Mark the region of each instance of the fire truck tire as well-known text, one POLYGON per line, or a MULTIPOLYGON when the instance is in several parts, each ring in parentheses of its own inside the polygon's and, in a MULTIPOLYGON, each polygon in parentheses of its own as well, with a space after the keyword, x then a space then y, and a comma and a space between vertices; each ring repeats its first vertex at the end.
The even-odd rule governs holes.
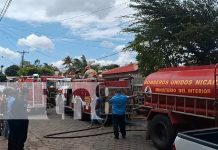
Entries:
POLYGON ((175 130, 168 117, 164 115, 156 115, 151 121, 149 127, 150 136, 152 141, 156 148, 158 148, 160 150, 170 150, 174 141, 176 133, 175 130))

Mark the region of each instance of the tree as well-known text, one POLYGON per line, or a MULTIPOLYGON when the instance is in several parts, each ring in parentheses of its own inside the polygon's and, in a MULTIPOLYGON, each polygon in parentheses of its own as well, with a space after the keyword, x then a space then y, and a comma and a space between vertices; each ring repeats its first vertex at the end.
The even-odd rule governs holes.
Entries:
POLYGON ((34 66, 27 66, 29 67, 24 67, 20 69, 18 73, 20 74, 18 75, 25 76, 32 76, 34 74, 40 74, 41 73, 39 68, 34 66))
POLYGON ((24 59, 23 64, 24 67, 33 66, 30 61, 25 61, 24 59))
POLYGON ((40 60, 38 59, 36 59, 34 63, 35 66, 38 67, 40 66, 40 60))
POLYGON ((126 49, 127 50, 132 50, 138 52, 137 59, 139 63, 140 70, 145 74, 155 71, 156 68, 175 66, 182 64, 185 65, 204 65, 218 62, 218 18, 217 0, 142 0, 131 0, 131 7, 135 9, 137 13, 126 17, 132 18, 133 23, 128 27, 124 29, 124 32, 133 33, 135 36, 134 40, 130 42, 126 49))
POLYGON ((50 67, 44 67, 46 66, 42 67, 30 66, 29 67, 25 67, 20 69, 18 73, 20 74, 18 75, 27 76, 32 76, 33 74, 46 75, 54 75, 54 71, 56 71, 52 68, 50 67))
POLYGON ((72 65, 72 58, 69 56, 68 56, 64 58, 63 61, 63 66, 64 64, 66 68, 70 68, 72 65))
POLYGON ((0 67, 1 69, 1 73, 3 73, 3 70, 4 66, 2 64, 0 67))
POLYGON ((44 67, 51 69, 55 71, 59 71, 59 69, 55 66, 52 65, 54 64, 50 64, 44 63, 43 66, 44 67))
POLYGON ((70 71, 74 70, 73 65, 72 67, 73 62, 72 58, 69 56, 65 57, 63 60, 63 64, 67 70, 67 73, 72 72, 70 71))
POLYGON ((1 72, 0 75, 0 82, 6 82, 7 80, 6 75, 2 74, 1 72))
POLYGON ((109 64, 111 65, 106 65, 101 67, 101 70, 109 70, 120 67, 119 65, 115 64, 109 64))
POLYGON ((47 67, 43 67, 41 68, 40 69, 40 75, 45 75, 49 76, 54 75, 54 69, 52 68, 47 67))
POLYGON ((18 72, 20 69, 20 67, 16 65, 14 65, 7 67, 5 70, 5 74, 8 76, 18 76, 18 72))
POLYGON ((84 71, 85 67, 89 64, 88 63, 85 56, 83 54, 80 59, 76 58, 73 59, 73 67, 77 70, 84 71))

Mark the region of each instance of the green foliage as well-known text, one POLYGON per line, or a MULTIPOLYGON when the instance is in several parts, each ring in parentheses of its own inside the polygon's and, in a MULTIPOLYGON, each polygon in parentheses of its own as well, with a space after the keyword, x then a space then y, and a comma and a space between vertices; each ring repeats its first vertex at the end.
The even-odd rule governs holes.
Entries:
POLYGON ((14 65, 7 67, 5 70, 5 74, 8 76, 18 76, 18 72, 20 69, 20 67, 16 65, 14 65))
POLYGON ((95 64, 91 65, 92 70, 93 68, 98 74, 99 70, 101 70, 101 68, 100 64, 95 64))
POLYGON ((19 71, 19 75, 24 76, 30 76, 34 74, 40 74, 40 69, 37 67, 33 66, 29 66, 27 67, 21 68, 19 71))
POLYGON ((109 64, 111 65, 106 65, 101 67, 101 70, 110 70, 116 68, 118 68, 120 66, 116 64, 109 64))
POLYGON ((19 70, 19 75, 26 76, 30 76, 34 74, 45 75, 54 75, 54 71, 56 71, 52 68, 50 68, 45 66, 43 67, 29 66, 30 67, 25 67, 19 70))
POLYGON ((0 82, 6 82, 7 80, 6 75, 2 74, 1 72, 0 75, 0 82))
POLYGON ((72 61, 73 61, 71 57, 69 56, 68 56, 64 58, 63 61, 63 66, 64 64, 66 68, 70 68, 72 65, 72 61))
POLYGON ((68 56, 65 58, 64 57, 63 63, 64 61, 63 66, 64 64, 66 69, 67 67, 67 72, 76 71, 78 71, 83 74, 85 71, 85 67, 88 65, 92 66, 90 67, 93 69, 97 72, 99 72, 101 70, 108 70, 119 67, 119 65, 115 64, 111 64, 106 66, 102 66, 99 64, 95 64, 97 63, 93 64, 92 63, 94 62, 89 61, 89 62, 87 61, 85 56, 83 55, 82 54, 81 58, 76 58, 72 59, 72 57, 68 56), (92 64, 92 65, 91 65, 89 64, 92 64))
POLYGON ((30 61, 25 61, 24 59, 23 66, 26 67, 33 66, 30 61))
POLYGON ((64 57, 63 63, 64 61, 63 65, 65 66, 66 69, 67 67, 67 72, 69 72, 73 71, 73 72, 77 70, 81 72, 84 72, 84 70, 88 63, 85 56, 83 55, 82 54, 81 58, 75 58, 73 59, 69 56, 68 55, 65 59, 64 57))
POLYGON ((38 59, 36 59, 34 63, 35 66, 38 67, 40 66, 40 60, 38 59))
POLYGON ((175 66, 182 64, 187 65, 204 65, 218 62, 218 18, 217 0, 183 0, 185 1, 177 0, 131 0, 131 7, 136 10, 136 13, 131 16, 126 16, 132 19, 133 23, 128 27, 124 29, 124 32, 133 33, 135 36, 134 40, 126 47, 126 50, 132 50, 138 52, 137 60, 138 60, 141 71, 145 74, 155 71, 157 68, 175 66))
POLYGON ((49 76, 54 75, 54 69, 47 67, 44 67, 40 68, 40 75, 45 75, 49 76))
POLYGON ((89 64, 88 63, 85 56, 83 54, 80 59, 77 58, 73 59, 72 64, 74 69, 75 68, 77 70, 81 70, 79 71, 84 72, 85 67, 89 64))

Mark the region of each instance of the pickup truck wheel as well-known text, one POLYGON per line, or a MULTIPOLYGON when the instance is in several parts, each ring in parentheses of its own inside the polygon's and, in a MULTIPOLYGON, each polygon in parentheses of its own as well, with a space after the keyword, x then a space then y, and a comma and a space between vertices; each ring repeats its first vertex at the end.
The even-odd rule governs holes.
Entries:
POLYGON ((149 128, 150 132, 150 136, 153 143, 159 150, 170 150, 174 141, 176 133, 175 130, 168 117, 163 115, 156 115, 152 120, 150 123, 150 127, 149 128))

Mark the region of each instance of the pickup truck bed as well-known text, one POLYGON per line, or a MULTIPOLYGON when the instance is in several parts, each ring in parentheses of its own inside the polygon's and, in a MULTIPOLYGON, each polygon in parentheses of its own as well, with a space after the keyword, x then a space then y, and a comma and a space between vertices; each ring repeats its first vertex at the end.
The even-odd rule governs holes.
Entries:
POLYGON ((218 150, 218 128, 212 128, 208 129, 198 130, 184 132, 182 133, 178 133, 178 134, 175 141, 176 150, 218 150))

